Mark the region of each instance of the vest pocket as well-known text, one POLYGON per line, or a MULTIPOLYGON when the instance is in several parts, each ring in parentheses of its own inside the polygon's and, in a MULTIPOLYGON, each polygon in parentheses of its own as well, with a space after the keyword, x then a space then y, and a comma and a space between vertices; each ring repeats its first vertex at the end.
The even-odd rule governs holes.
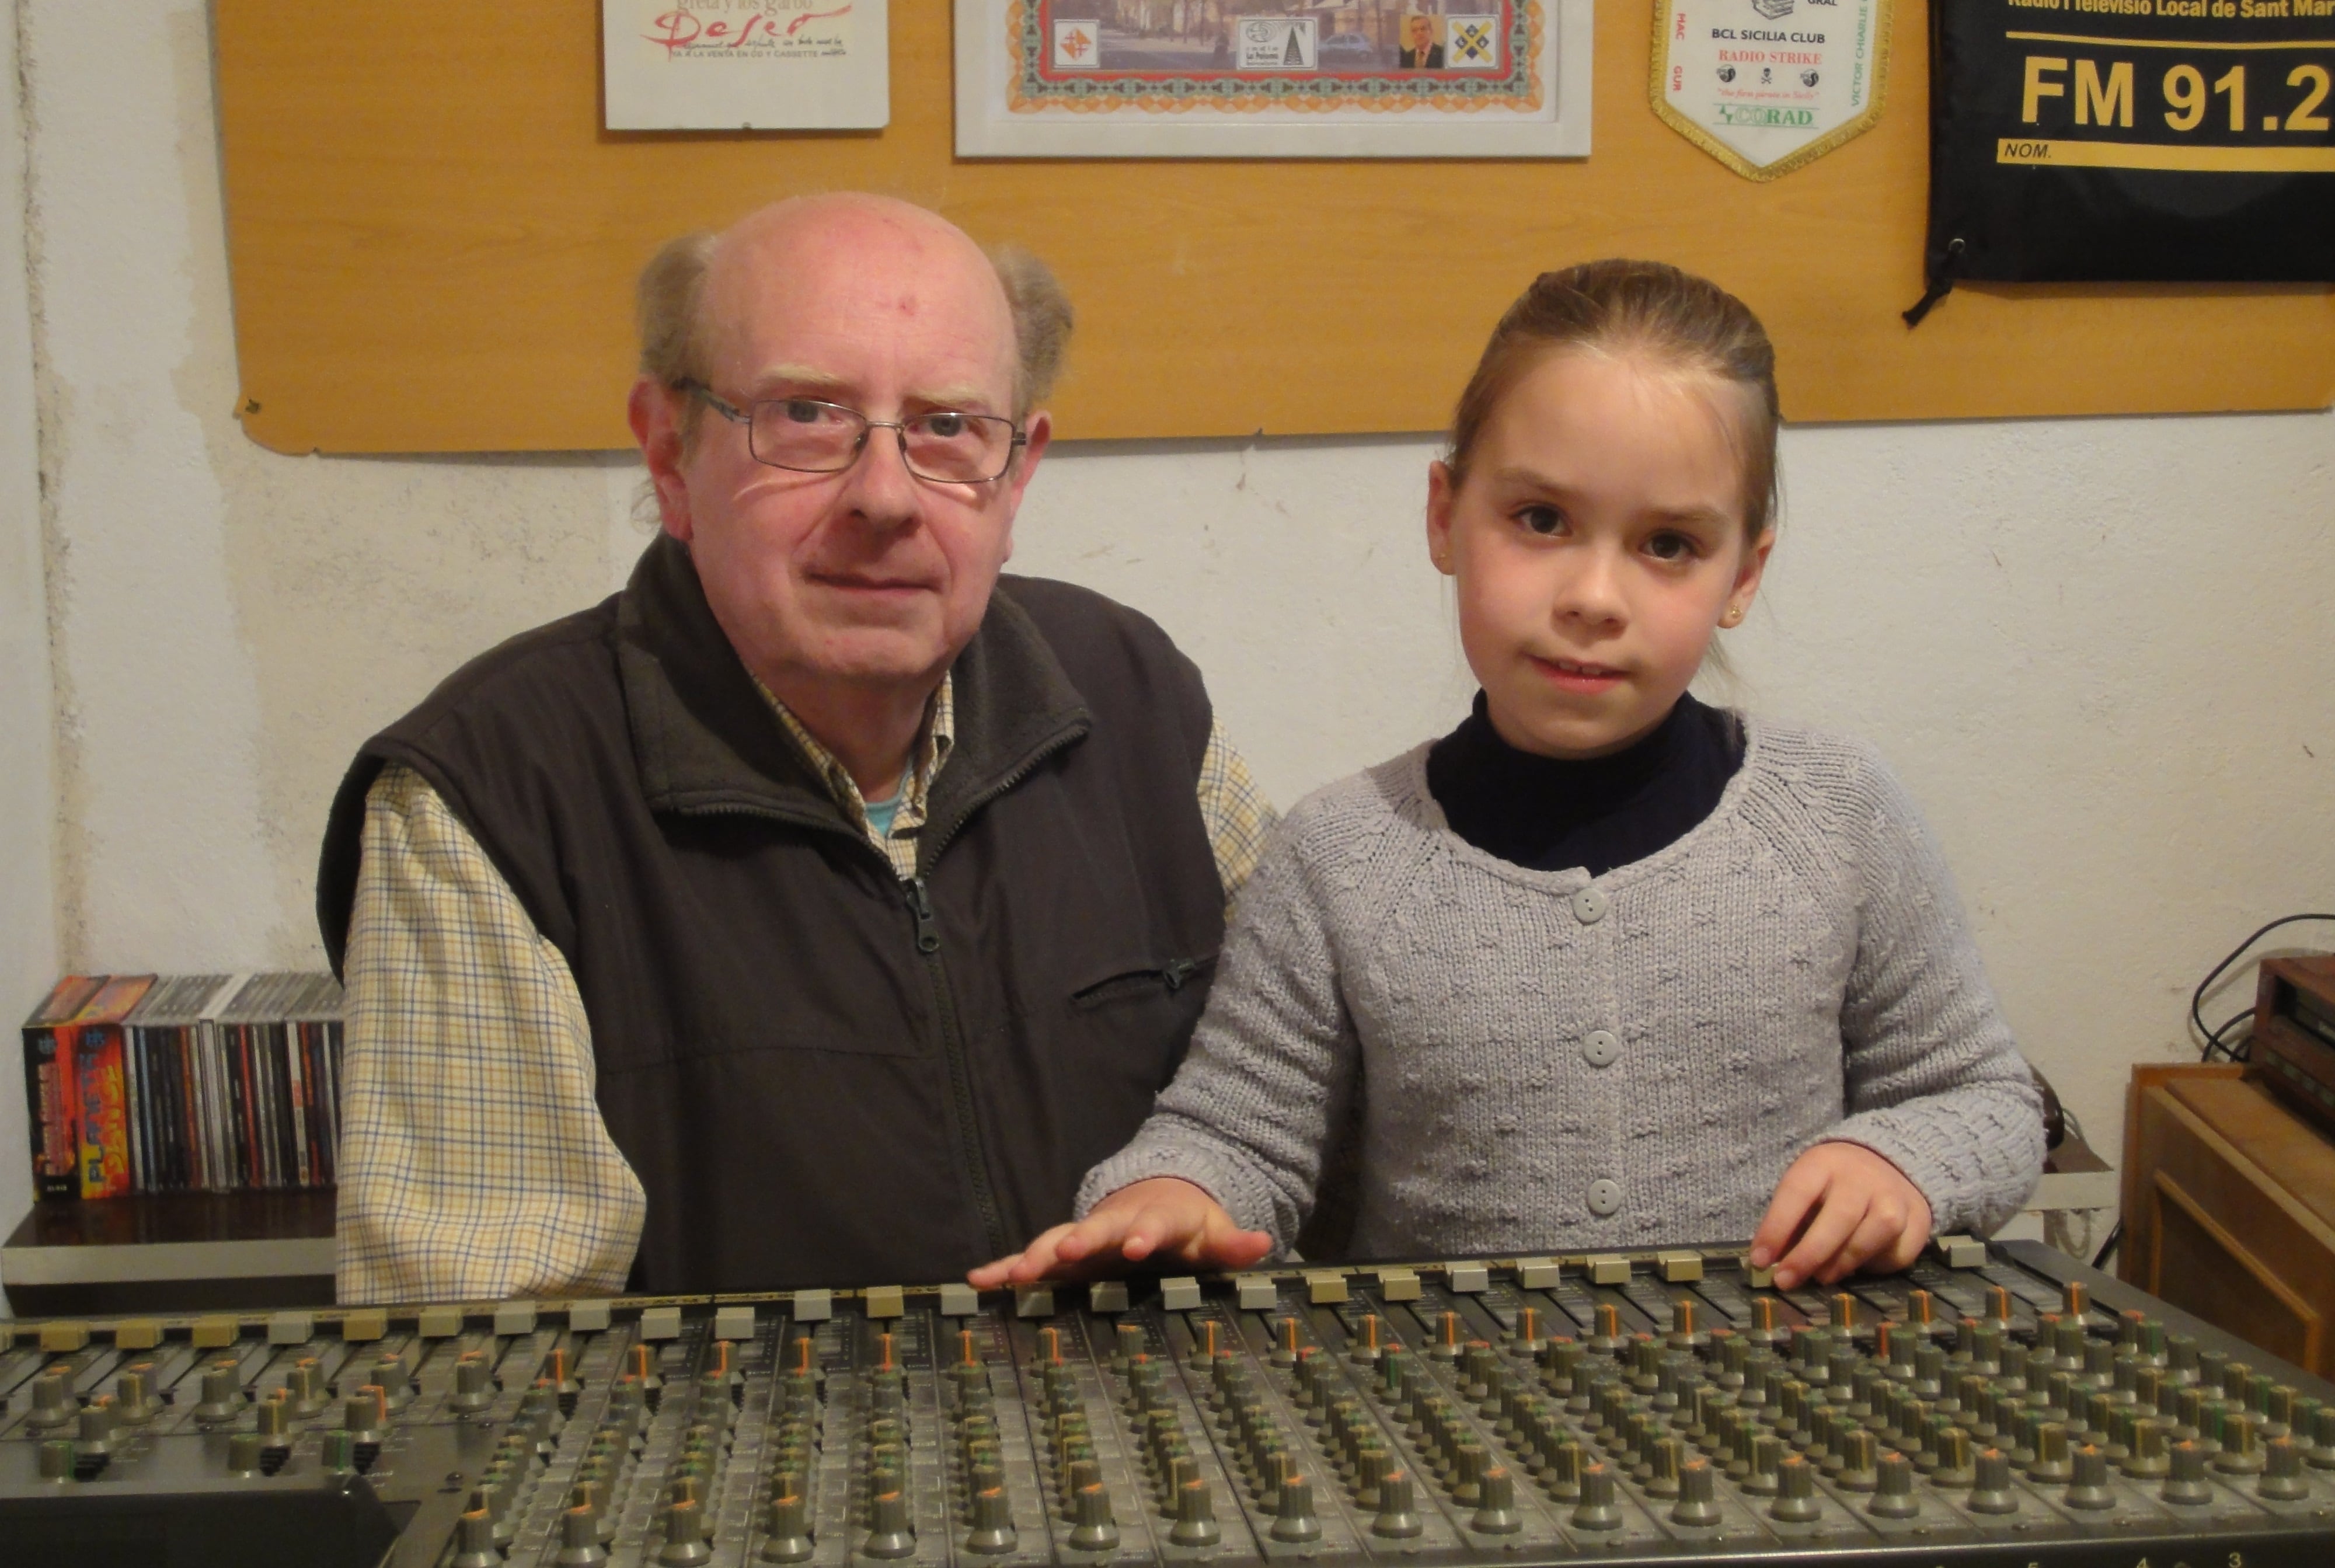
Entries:
POLYGON ((1101 977, 1074 989, 1069 1000, 1074 1011, 1086 1012, 1159 998, 1177 998, 1191 985, 1205 982, 1212 973, 1217 954, 1212 953, 1196 957, 1111 965, 1101 977))

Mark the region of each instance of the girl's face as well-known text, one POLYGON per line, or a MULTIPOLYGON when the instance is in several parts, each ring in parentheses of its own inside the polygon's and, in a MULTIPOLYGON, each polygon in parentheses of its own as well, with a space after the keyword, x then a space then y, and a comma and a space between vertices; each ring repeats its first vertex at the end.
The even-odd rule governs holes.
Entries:
POLYGON ((1715 629, 1748 609, 1773 541, 1772 531, 1748 540, 1731 405, 1739 394, 1723 382, 1622 356, 1571 350, 1552 353, 1517 380, 1485 423, 1460 487, 1442 462, 1431 468, 1427 534, 1437 567, 1455 578, 1462 644, 1500 737, 1522 750, 1555 758, 1591 758, 1623 749, 1658 727, 1697 673, 1715 629))

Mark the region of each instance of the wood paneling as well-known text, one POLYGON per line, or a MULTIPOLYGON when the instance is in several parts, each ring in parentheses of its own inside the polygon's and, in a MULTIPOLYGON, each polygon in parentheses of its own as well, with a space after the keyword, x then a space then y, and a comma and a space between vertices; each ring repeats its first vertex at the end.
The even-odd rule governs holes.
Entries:
POLYGON ((1760 311, 1779 344, 1784 408, 1793 420, 1832 421, 2313 407, 2335 393, 2335 306, 2318 286, 1961 288, 1915 333, 1896 314, 1919 295, 1926 179, 1926 5, 1897 0, 1886 112, 1879 127, 1808 168, 1766 185, 1738 179, 1656 121, 1648 103, 1648 0, 1599 0, 1594 155, 1585 161, 966 162, 953 159, 949 7, 945 0, 893 0, 892 126, 877 134, 609 134, 599 130, 597 7, 578 0, 357 0, 330 6, 217 0, 218 75, 246 429, 276 450, 380 451, 623 447, 632 276, 662 240, 790 192, 854 187, 887 190, 934 205, 986 240, 1020 240, 1053 260, 1079 304, 1082 325, 1056 407, 1060 434, 1081 438, 1439 430, 1497 314, 1538 270, 1601 255, 1655 256, 1718 278, 1760 311))

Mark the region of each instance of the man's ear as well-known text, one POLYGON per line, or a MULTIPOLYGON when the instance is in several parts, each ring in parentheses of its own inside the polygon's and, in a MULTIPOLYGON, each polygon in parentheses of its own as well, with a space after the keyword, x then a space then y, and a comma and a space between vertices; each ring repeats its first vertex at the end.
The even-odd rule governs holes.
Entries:
POLYGON ((1016 462, 1004 478, 1007 536, 1006 559, 1010 559, 1012 551, 1011 528, 1025 491, 1051 441, 1051 414, 1040 409, 1028 415, 1023 424, 1026 440, 1016 462))
POLYGON ((628 402, 628 421, 651 479, 664 530, 684 544, 691 540, 692 524, 685 476, 682 473, 683 442, 679 421, 679 396, 654 379, 644 375, 635 380, 628 402))

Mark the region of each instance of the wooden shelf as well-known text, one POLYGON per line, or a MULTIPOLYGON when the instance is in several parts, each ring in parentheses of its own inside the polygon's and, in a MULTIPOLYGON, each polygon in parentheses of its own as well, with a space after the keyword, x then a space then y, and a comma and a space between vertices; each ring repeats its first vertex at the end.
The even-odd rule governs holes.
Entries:
POLYGON ((0 1283, 17 1313, 44 1315, 324 1305, 333 1302, 335 1193, 328 1189, 222 1194, 179 1194, 35 1205, 0 1248, 0 1283))
POLYGON ((2120 1278, 2323 1377, 2335 1371, 2335 1340, 2328 1319, 2335 1312, 2335 1146, 2291 1113, 2240 1068, 2223 1064, 2136 1068, 2127 1111, 2120 1278))

